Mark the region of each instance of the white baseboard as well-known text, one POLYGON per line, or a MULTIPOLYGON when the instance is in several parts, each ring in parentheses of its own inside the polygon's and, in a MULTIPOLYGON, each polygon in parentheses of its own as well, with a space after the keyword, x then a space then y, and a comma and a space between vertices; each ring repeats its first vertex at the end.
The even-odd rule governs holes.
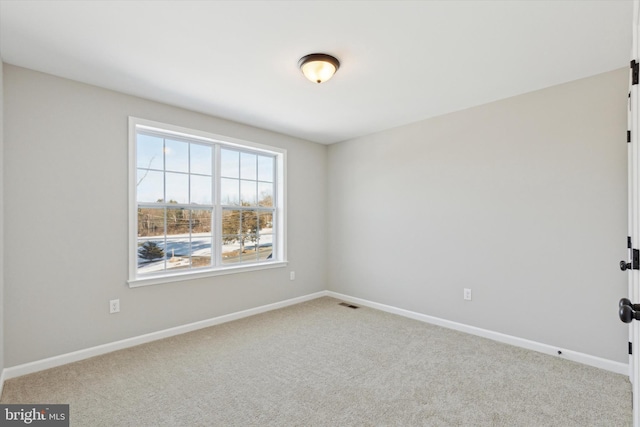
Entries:
POLYGON ((0 387, 0 392, 5 380, 55 367, 119 350, 158 340, 216 325, 266 312, 318 298, 328 295, 325 290, 316 293, 294 298, 279 302, 196 322, 147 334, 97 346, 52 357, 7 368, 2 371, 0 387))
POLYGON ((529 340, 455 322, 387 305, 345 295, 331 291, 327 291, 325 295, 338 299, 387 312, 420 321, 479 336, 500 342, 558 357, 595 367, 620 374, 629 375, 629 364, 613 361, 590 355, 529 340), (557 354, 560 350, 561 354, 557 354))
POLYGON ((0 375, 0 395, 5 380, 59 366, 146 343, 216 325, 262 313, 322 297, 327 296, 409 318, 479 336, 512 345, 554 356, 559 357, 625 375, 629 375, 629 365, 574 351, 555 347, 545 344, 471 326, 387 305, 349 296, 331 291, 321 291, 312 294, 254 308, 180 326, 85 349, 3 369, 0 375), (558 356, 558 350, 563 353, 558 356))

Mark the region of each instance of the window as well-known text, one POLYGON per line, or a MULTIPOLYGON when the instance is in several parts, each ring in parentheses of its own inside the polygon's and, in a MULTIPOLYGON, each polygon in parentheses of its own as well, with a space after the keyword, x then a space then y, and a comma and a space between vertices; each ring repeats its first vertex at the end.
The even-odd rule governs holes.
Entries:
POLYGON ((130 258, 129 285, 136 286, 221 274, 285 266, 284 178, 285 150, 130 117, 130 258))

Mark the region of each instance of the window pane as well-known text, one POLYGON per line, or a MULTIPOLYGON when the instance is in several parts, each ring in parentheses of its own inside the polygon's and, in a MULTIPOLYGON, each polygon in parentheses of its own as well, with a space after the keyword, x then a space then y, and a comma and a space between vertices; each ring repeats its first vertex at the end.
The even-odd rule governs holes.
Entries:
POLYGON ((254 154, 245 153, 241 153, 241 172, 240 178, 247 180, 257 180, 257 156, 254 154))
POLYGON ((253 210, 243 210, 241 213, 241 226, 242 234, 240 235, 241 243, 241 262, 253 262, 257 261, 257 252, 258 238, 257 234, 258 228, 258 212, 253 210))
POLYGON ((273 184, 269 183, 259 182, 258 185, 258 205, 260 206, 273 207, 273 184))
POLYGON ((165 169, 169 171, 184 172, 189 172, 188 168, 189 152, 189 144, 185 142, 166 139, 165 142, 165 169))
POLYGON ((260 235, 259 240, 258 250, 257 257, 258 255, 258 260, 262 261, 272 259, 273 243, 273 234, 263 234, 265 235, 260 235))
POLYGON ((259 238, 258 253, 258 259, 263 260, 272 259, 273 243, 273 212, 259 212, 258 217, 258 234, 259 238))
POLYGON ((249 181, 241 180, 241 206, 255 206, 257 203, 257 181, 249 181))
POLYGON ((137 168, 154 169, 163 170, 163 139, 158 137, 139 134, 137 136, 137 151, 136 155, 137 159, 137 168))
POLYGON ((258 221, 258 233, 262 236, 263 234, 272 233, 273 229, 273 212, 259 212, 258 221))
POLYGON ((190 219, 189 217, 190 211, 186 209, 172 208, 168 208, 166 211, 166 220, 167 236, 168 238, 181 237, 186 237, 188 243, 190 228, 190 219))
POLYGON ((245 262, 253 262, 257 261, 256 244, 256 240, 254 236, 253 241, 250 236, 228 235, 226 236, 222 236, 222 264, 231 264, 245 262))
POLYGON ((190 189, 191 193, 190 203, 195 204, 212 204, 212 181, 211 177, 202 176, 194 175, 190 175, 191 183, 190 189))
POLYGON ((187 204, 189 195, 189 174, 182 174, 167 172, 166 175, 166 199, 168 203, 174 203, 187 204))
POLYGON ((240 240, 239 236, 231 235, 226 236, 222 236, 222 264, 230 264, 237 263, 241 261, 240 247, 240 240))
POLYGON ((250 235, 244 237, 243 250, 241 254, 240 262, 257 262, 258 260, 257 239, 257 235, 250 235))
POLYGON ((273 182, 273 172, 274 158, 270 157, 262 156, 258 156, 258 180, 263 181, 269 182, 273 182))
POLYGON ((225 149, 221 149, 221 176, 231 178, 239 178, 239 152, 225 149))
POLYGON ((137 252, 138 252, 137 261, 137 270, 139 274, 151 273, 161 271, 165 269, 164 237, 158 238, 142 238, 138 239, 137 252))
POLYGON ((233 210, 223 209, 222 227, 222 231, 223 235, 236 235, 241 232, 240 227, 240 222, 241 210, 233 210))
POLYGON ((190 256, 191 252, 191 247, 188 235, 187 237, 178 239, 167 239, 166 250, 166 269, 170 270, 190 268, 191 264, 190 256))
POLYGON ((192 251, 191 255, 192 259, 192 267, 195 268, 206 267, 211 266, 212 262, 212 239, 198 236, 197 236, 192 239, 192 251))
POLYGON ((223 214, 222 259, 223 264, 254 262, 261 260, 271 259, 271 255, 273 247, 273 212, 261 212, 257 210, 244 210, 224 209, 223 214))
POLYGON ((240 261, 240 244, 241 240, 238 234, 240 231, 240 224, 241 210, 236 210, 224 209, 222 215, 222 231, 223 235, 221 237, 222 248, 221 252, 223 264, 235 263, 240 261))
POLYGON ((257 212, 252 210, 242 210, 241 213, 241 234, 246 236, 251 234, 256 235, 258 228, 258 223, 257 212))
POLYGON ((138 169, 137 172, 137 186, 136 190, 138 202, 153 202, 153 203, 164 200, 164 192, 163 173, 161 172, 138 169))
POLYGON ((190 144, 190 157, 191 167, 190 172, 193 173, 208 175, 212 175, 212 147, 204 145, 196 144, 190 144))
POLYGON ((197 236, 210 236, 211 232, 212 216, 212 210, 191 210, 192 232, 192 238, 195 238, 197 236))
POLYGON ((239 205, 239 180, 233 179, 221 178, 221 188, 220 203, 224 205, 239 205))
POLYGON ((164 208, 138 208, 138 237, 155 236, 164 236, 164 208))

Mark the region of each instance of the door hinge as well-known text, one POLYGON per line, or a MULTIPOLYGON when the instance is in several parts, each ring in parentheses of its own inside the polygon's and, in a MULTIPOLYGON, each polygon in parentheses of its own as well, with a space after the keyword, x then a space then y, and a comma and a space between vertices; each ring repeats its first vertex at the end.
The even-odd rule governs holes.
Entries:
POLYGON ((631 141, 631 132, 629 129, 627 132, 627 143, 630 143, 631 141))
POLYGON ((632 343, 630 342, 628 342, 628 354, 630 355, 634 354, 632 352, 632 343))
POLYGON ((629 254, 631 258, 629 261, 620 261, 620 268, 623 272, 629 269, 640 270, 640 250, 633 248, 631 237, 627 236, 627 247, 630 253, 629 254))
POLYGON ((637 60, 632 60, 630 65, 632 72, 632 85, 635 85, 639 83, 639 63, 635 61, 637 60))

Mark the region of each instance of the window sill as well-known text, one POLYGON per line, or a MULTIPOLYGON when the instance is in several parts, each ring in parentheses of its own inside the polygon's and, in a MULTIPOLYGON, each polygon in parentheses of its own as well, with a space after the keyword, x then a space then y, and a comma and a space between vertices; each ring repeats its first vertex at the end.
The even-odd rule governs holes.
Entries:
POLYGON ((130 288, 161 284, 166 283, 171 283, 202 278, 261 270, 277 268, 282 268, 287 266, 287 261, 275 261, 275 262, 255 264, 248 264, 240 266, 227 267, 214 270, 210 270, 197 272, 190 272, 176 273, 168 275, 156 276, 151 276, 128 280, 128 284, 130 288))

